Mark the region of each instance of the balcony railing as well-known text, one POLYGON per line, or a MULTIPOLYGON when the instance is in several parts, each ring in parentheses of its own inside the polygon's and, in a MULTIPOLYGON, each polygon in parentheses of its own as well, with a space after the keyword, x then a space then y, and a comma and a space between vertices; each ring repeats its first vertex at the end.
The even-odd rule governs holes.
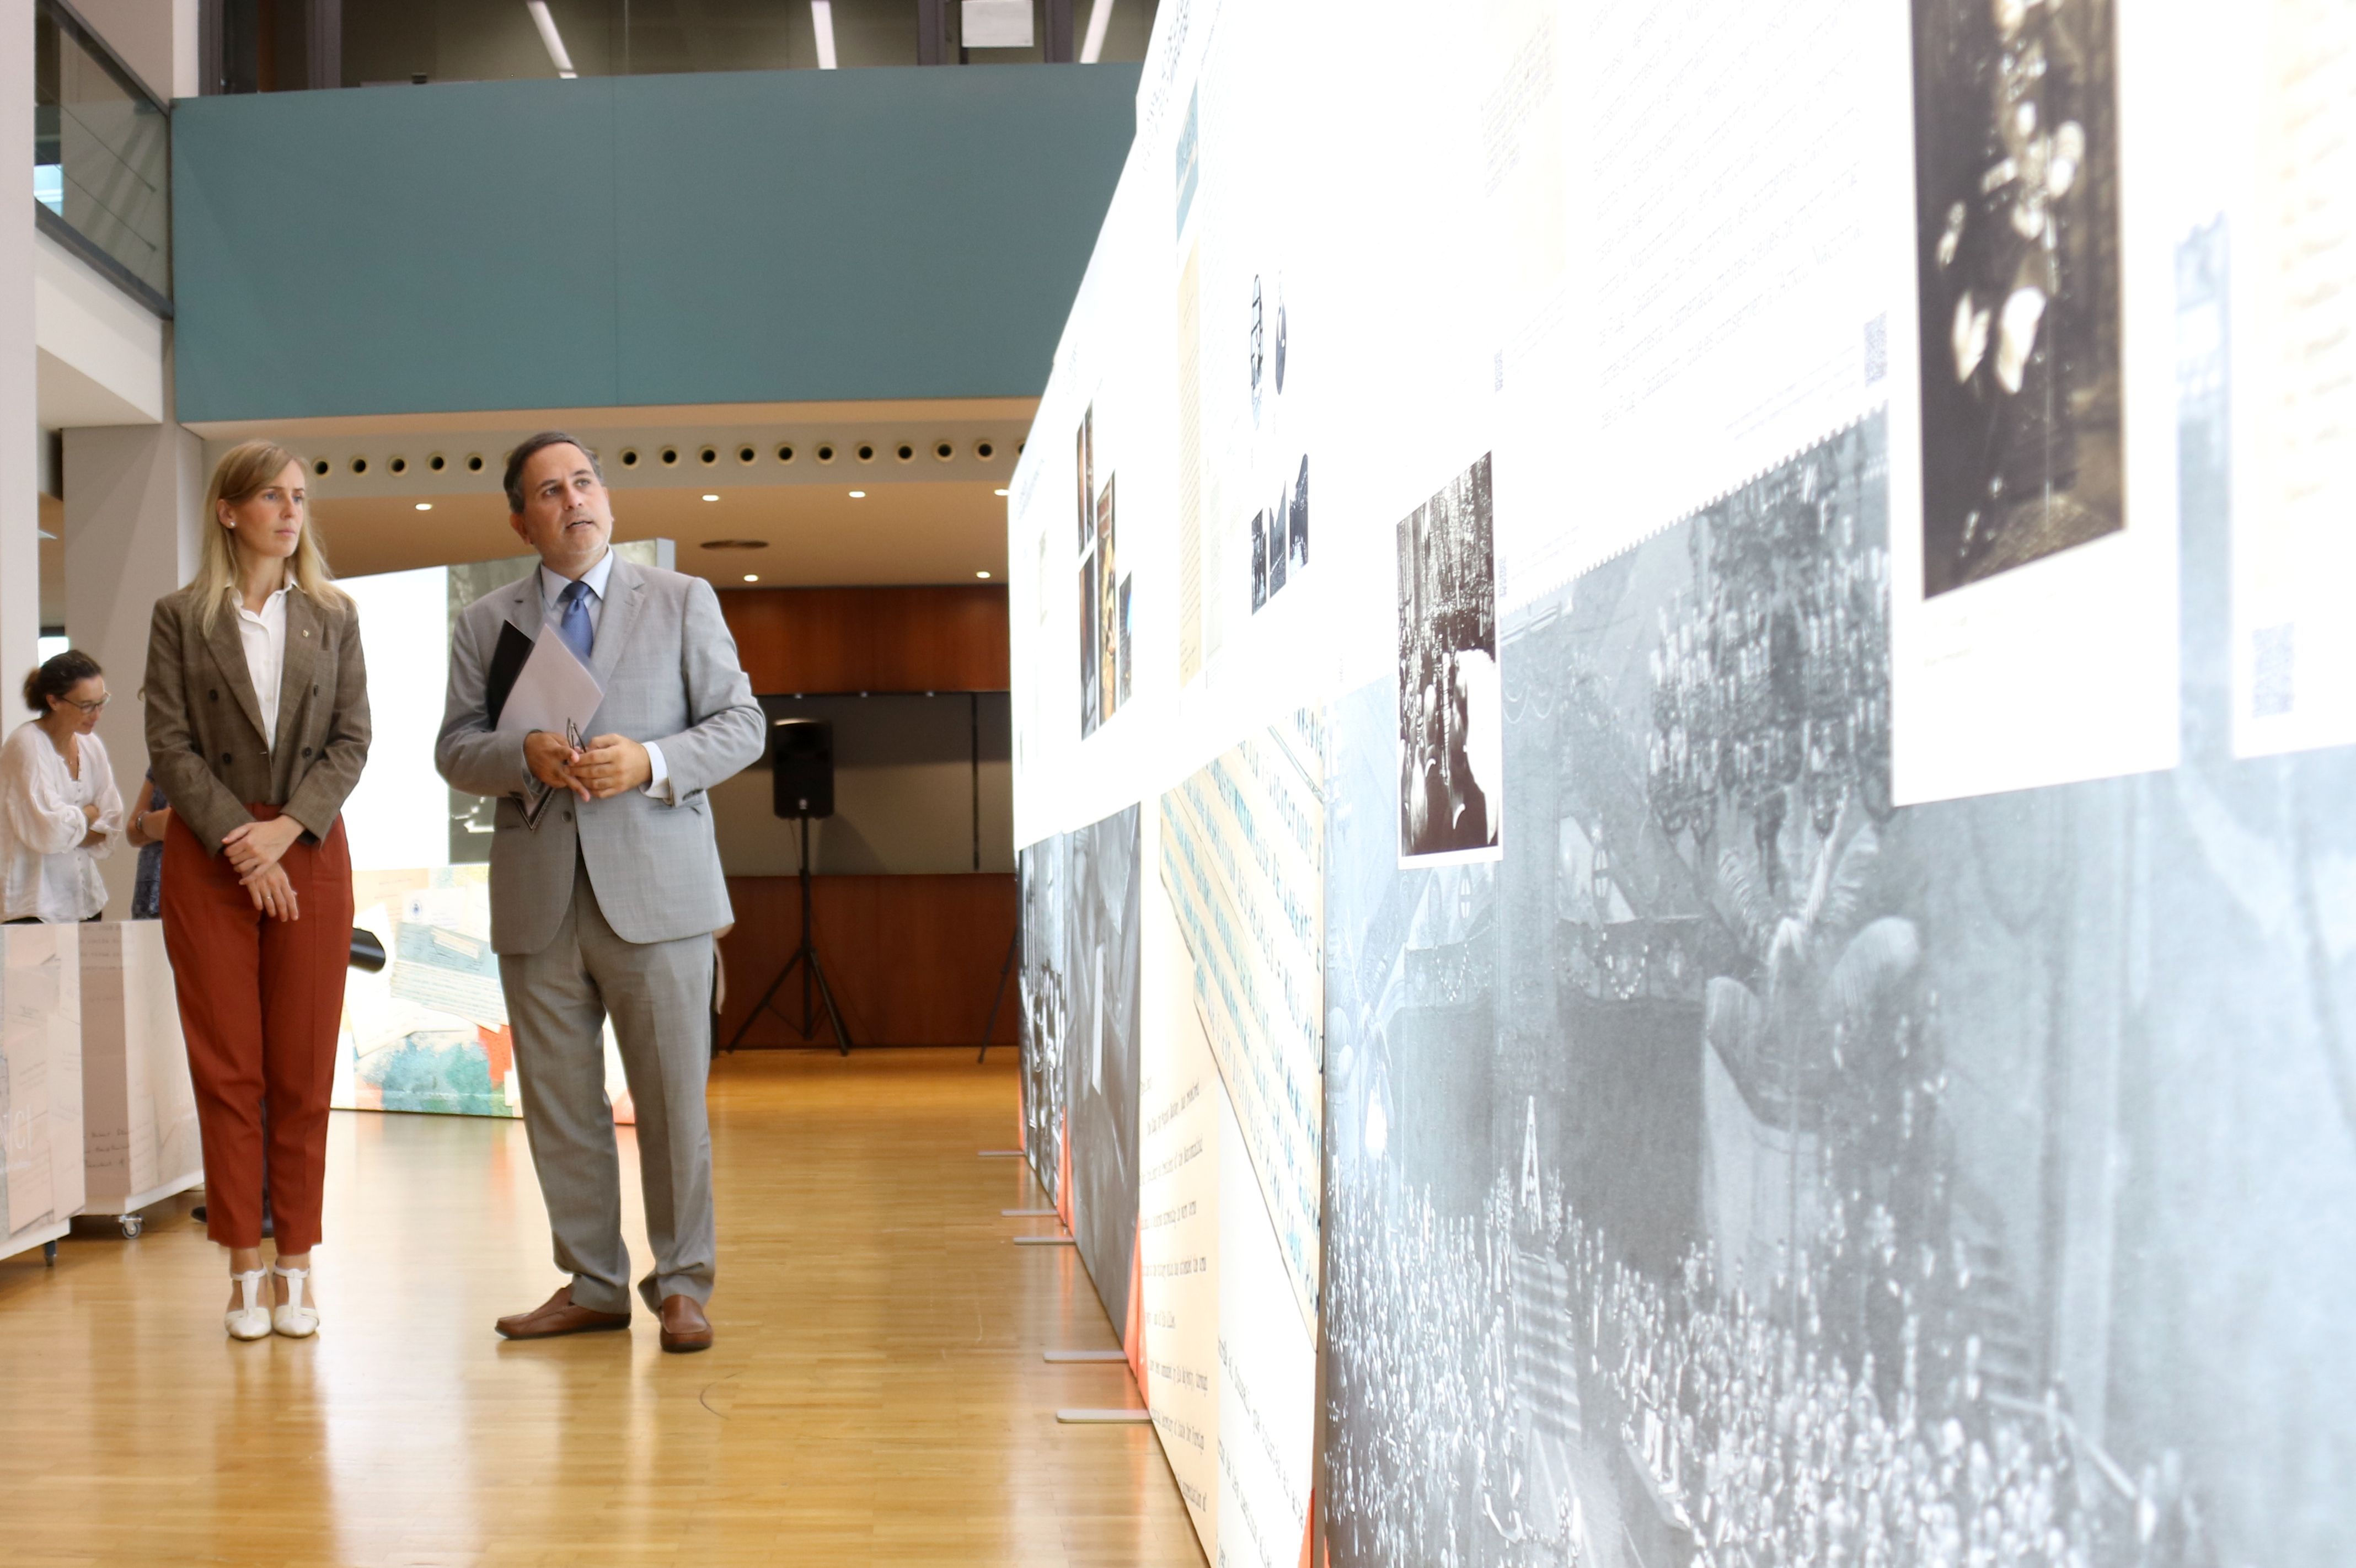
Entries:
POLYGON ((41 230, 81 256, 161 315, 170 316, 169 113, 62 0, 37 0, 35 21, 36 104, 34 190, 37 221, 41 230))

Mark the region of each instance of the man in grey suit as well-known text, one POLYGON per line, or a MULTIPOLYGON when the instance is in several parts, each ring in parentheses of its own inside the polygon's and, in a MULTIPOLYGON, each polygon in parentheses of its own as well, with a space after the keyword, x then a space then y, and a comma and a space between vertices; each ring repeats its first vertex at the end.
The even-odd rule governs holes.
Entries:
POLYGON ((659 1316, 663 1350, 703 1350, 713 1337, 702 1307, 713 1285, 715 1244, 706 1097, 714 933, 733 918, 712 831, 707 790, 759 758, 766 726, 711 586, 699 579, 623 562, 610 551, 611 505, 594 454, 563 433, 535 435, 510 453, 504 479, 513 529, 541 558, 527 579, 476 600, 456 619, 436 766, 455 789, 498 800, 490 859, 491 933, 510 1017, 526 1127, 553 1233, 555 1263, 573 1277, 540 1307, 498 1320, 498 1332, 517 1339, 627 1327, 629 1258, 621 1236, 617 1148, 604 1087, 602 1023, 612 1017, 636 1110, 646 1218, 655 1264, 637 1290, 659 1316), (604 697, 580 747, 552 733, 501 736, 487 711, 486 679, 503 623, 531 636, 559 635, 600 681, 604 697), (543 789, 557 792, 530 828, 520 804, 543 789))

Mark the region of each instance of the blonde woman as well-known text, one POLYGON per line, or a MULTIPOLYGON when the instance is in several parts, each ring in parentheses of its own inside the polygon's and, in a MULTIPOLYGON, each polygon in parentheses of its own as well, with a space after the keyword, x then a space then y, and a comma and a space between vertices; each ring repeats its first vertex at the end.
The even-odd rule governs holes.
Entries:
POLYGON ((110 696, 99 664, 86 653, 70 649, 54 656, 27 676, 23 697, 37 716, 17 727, 0 746, 0 896, 5 896, 5 919, 9 922, 80 922, 97 918, 107 898, 96 860, 109 853, 124 825, 123 809, 103 744, 93 731, 110 696))
POLYGON ((327 1110, 351 929, 353 883, 340 810, 362 772, 371 736, 357 609, 335 585, 307 515, 305 465, 280 445, 254 440, 228 452, 212 476, 197 577, 155 605, 145 679, 147 740, 155 778, 171 802, 160 903, 197 1096, 206 1170, 209 1235, 230 1249, 232 1286, 225 1325, 232 1337, 308 1337, 320 1322, 308 1285, 311 1250, 319 1239, 327 1110), (263 1305, 261 1239, 265 1127, 269 1194, 277 1249, 272 1304, 263 1305))

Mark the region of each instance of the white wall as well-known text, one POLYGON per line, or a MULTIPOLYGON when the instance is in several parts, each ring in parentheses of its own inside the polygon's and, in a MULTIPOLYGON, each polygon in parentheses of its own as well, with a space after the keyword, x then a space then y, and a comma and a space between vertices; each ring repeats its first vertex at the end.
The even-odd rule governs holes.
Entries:
POLYGON ((166 327, 162 320, 54 240, 37 232, 34 238, 32 289, 37 362, 37 421, 44 429, 154 423, 164 418, 166 400, 164 371, 166 327))
POLYGON ((75 0, 75 11, 93 28, 155 95, 166 100, 198 93, 198 0, 75 0))
MULTIPOLYGON (((154 602, 185 582, 195 571, 205 473, 199 439, 175 423, 69 429, 64 434, 66 626, 72 643, 100 660, 114 700, 102 714, 100 729, 127 806, 132 803, 147 764, 140 699, 154 602)), ((126 918, 135 857, 126 850, 102 863, 109 887, 109 914, 126 918)))
MULTIPOLYGON (((34 662, 39 626, 37 521, 38 483, 34 290, 35 230, 31 199, 0 204, 0 671, 10 688, 34 662)), ((33 32, 31 0, 0 0, 0 38, 18 39, 17 47, 0 49, 0 103, 16 104, 20 126, 28 121, 34 96, 32 51, 26 46, 33 32)))

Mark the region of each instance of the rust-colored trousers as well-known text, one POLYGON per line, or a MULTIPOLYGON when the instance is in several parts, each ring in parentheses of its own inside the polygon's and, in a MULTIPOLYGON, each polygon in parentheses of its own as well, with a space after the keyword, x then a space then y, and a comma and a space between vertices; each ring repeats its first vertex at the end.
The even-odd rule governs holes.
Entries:
MULTIPOLYGON (((166 832, 160 908, 194 1085, 204 1159, 209 1236, 234 1249, 260 1246, 267 1103, 267 1176, 277 1251, 287 1256, 305 1254, 319 1240, 326 1137, 352 926, 353 893, 348 848, 340 818, 324 843, 291 844, 281 863, 296 895, 299 918, 288 923, 262 914, 224 855, 211 855, 177 816, 166 832)), ((275 807, 251 806, 258 821, 278 816, 275 807)))

